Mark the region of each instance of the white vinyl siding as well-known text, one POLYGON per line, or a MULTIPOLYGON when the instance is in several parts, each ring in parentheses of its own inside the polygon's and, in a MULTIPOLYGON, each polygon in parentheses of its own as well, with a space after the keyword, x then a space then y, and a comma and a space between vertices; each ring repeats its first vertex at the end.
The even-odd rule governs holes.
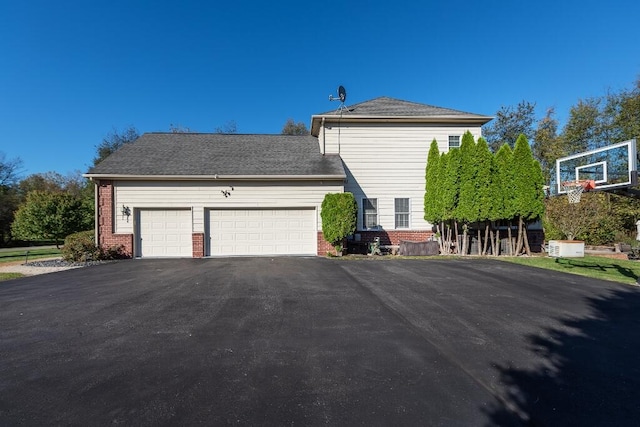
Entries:
POLYGON ((378 227, 378 218, 377 203, 377 199, 362 199, 362 227, 364 230, 377 229, 378 227))
MULTIPOLYGON (((436 140, 441 153, 448 151, 448 135, 461 135, 468 130, 478 139, 481 135, 480 126, 439 126, 404 124, 394 124, 382 125, 349 123, 344 117, 340 127, 340 142, 338 146, 338 125, 333 123, 324 129, 327 153, 340 153, 347 175, 344 191, 353 193, 357 201, 366 198, 377 198, 378 224, 383 229, 395 229, 395 211, 394 200, 401 191, 402 196, 410 199, 410 230, 430 230, 432 225, 424 220, 424 198, 426 161, 431 141, 436 140)), ((362 213, 359 211, 358 224, 362 227, 362 213)))
POLYGON ((408 229, 410 226, 410 198, 395 198, 395 229, 408 229))
POLYGON ((316 209, 316 230, 321 231, 320 207, 326 193, 336 193, 343 192, 343 185, 341 181, 326 181, 322 182, 306 181, 292 182, 274 181, 256 182, 228 181, 224 182, 210 181, 115 181, 114 186, 114 207, 115 233, 134 233, 134 222, 119 214, 119 209, 124 205, 134 209, 186 208, 192 211, 191 233, 205 233, 205 211, 209 209, 222 208, 297 208, 316 209), (222 191, 230 191, 229 197, 225 197, 222 191))

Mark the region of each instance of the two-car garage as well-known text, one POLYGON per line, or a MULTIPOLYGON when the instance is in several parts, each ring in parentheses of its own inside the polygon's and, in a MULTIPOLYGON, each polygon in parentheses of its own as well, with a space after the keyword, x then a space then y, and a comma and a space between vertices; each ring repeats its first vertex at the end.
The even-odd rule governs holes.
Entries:
MULTIPOLYGON (((256 256, 279 255, 315 255, 317 250, 317 220, 315 208, 276 208, 272 209, 210 209, 205 212, 205 256, 256 256)), ((137 216, 137 257, 191 257, 193 248, 192 239, 192 209, 139 209, 137 216)))

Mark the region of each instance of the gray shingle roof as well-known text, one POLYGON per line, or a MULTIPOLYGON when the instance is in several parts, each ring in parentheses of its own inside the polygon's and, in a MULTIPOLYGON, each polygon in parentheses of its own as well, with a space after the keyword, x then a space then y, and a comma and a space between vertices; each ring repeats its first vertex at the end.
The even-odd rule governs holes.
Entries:
POLYGON ((312 136, 318 136, 322 121, 331 121, 370 122, 383 121, 387 123, 398 122, 428 123, 432 126, 439 124, 465 124, 477 126, 483 125, 490 121, 493 117, 446 108, 406 101, 388 97, 379 97, 371 100, 352 105, 341 111, 334 110, 312 116, 311 127, 312 136))
POLYGON ((318 138, 309 136, 219 134, 170 133, 146 133, 132 143, 126 145, 89 170, 88 176, 114 175, 157 176, 262 176, 298 176, 302 177, 319 176, 342 178, 345 174, 340 157, 336 155, 322 155, 319 150, 318 138))
MULTIPOLYGON (((487 117, 480 115, 452 109, 401 100, 388 97, 379 97, 374 99, 350 106, 344 114, 370 116, 382 116, 387 117, 391 116, 416 117, 430 117, 439 116, 449 117, 454 116, 479 117, 487 117)), ((329 115, 336 114, 336 110, 320 114, 321 115, 329 115)))

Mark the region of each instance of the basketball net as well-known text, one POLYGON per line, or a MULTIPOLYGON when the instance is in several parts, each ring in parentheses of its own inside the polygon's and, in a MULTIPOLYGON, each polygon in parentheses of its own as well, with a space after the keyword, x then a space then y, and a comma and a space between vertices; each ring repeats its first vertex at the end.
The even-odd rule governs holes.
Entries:
POLYGON ((573 204, 581 202, 581 196, 584 191, 591 189, 595 187, 595 182, 592 180, 577 180, 575 181, 569 181, 562 183, 563 190, 565 191, 568 197, 568 201, 573 204))

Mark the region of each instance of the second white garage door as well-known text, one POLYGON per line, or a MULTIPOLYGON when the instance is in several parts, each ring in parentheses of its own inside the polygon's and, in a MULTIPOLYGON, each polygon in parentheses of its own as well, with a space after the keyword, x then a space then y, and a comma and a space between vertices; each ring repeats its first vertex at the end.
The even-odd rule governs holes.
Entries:
POLYGON ((316 209, 244 209, 242 210, 210 210, 209 215, 209 240, 210 255, 216 256, 287 255, 315 255, 317 251, 316 209))
POLYGON ((170 210, 144 209, 139 211, 137 256, 146 257, 192 257, 192 252, 191 211, 174 209, 170 210))

